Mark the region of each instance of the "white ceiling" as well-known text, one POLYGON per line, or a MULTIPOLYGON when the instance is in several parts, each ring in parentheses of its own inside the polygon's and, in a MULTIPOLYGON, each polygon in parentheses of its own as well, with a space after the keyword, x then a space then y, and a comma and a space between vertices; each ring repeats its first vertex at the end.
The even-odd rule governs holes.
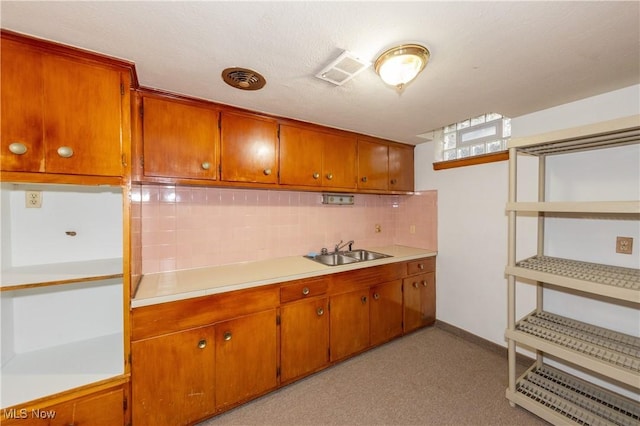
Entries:
POLYGON ((216 1, 114 2, 2 1, 0 7, 1 27, 106 54, 135 62, 140 84, 227 104, 414 144, 425 140, 415 136, 485 112, 497 112, 512 117, 640 83, 640 1, 617 2, 391 2, 316 2, 220 2, 216 1), (418 42, 431 50, 431 59, 423 73, 400 94, 380 81, 372 67, 342 86, 335 86, 314 76, 345 49, 373 62, 383 50, 404 42, 418 42), (223 69, 234 66, 252 68, 266 77, 267 85, 260 91, 243 91, 226 86, 219 75, 223 69))

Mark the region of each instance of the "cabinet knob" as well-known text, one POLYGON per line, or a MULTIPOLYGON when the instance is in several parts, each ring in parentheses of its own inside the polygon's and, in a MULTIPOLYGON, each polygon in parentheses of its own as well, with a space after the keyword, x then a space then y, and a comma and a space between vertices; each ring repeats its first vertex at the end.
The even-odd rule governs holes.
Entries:
POLYGON ((69 158, 73 156, 74 152, 72 148, 70 147, 64 146, 57 148, 57 152, 59 156, 65 158, 69 158))
POLYGON ((326 176, 326 177, 328 180, 332 180, 333 179, 333 175, 332 173, 328 173, 326 176))
POLYGON ((427 287, 427 282, 428 281, 424 280, 423 279, 422 284, 424 287, 427 287))
POLYGON ((421 270, 424 270, 424 264, 420 263, 422 264, 418 264, 418 268, 421 270))
POLYGON ((397 182, 397 180, 395 179, 391 179, 390 183, 393 185, 395 185, 397 182))
POLYGON ((8 148, 9 148, 10 152, 17 155, 22 155, 26 153, 27 151, 27 147, 24 143, 15 142, 10 144, 8 148))
POLYGON ((321 307, 320 307, 316 309, 317 316, 322 316, 324 313, 324 309, 321 307))
POLYGON ((272 173, 272 170, 269 168, 263 170, 264 175, 268 176, 269 175, 272 173))
POLYGON ((414 282, 413 285, 414 288, 418 288, 419 287, 419 283, 418 282, 414 282))
POLYGON ((379 300, 380 298, 380 294, 376 293, 374 293, 373 298, 374 296, 374 300, 379 300))
POLYGON ((361 299, 362 304, 366 304, 367 300, 367 297, 366 296, 362 296, 361 299))
POLYGON ((319 173, 315 172, 315 174, 314 172, 312 176, 314 180, 315 178, 316 180, 319 179, 320 175, 319 173))
POLYGON ((367 178, 366 176, 365 176, 361 178, 361 181, 366 183, 368 179, 367 178))
POLYGON ((207 344, 207 341, 204 339, 203 339, 198 342, 198 348, 200 349, 202 349, 206 348, 207 344))
POLYGON ((230 341, 232 338, 232 333, 229 331, 228 331, 224 333, 223 336, 224 341, 230 341))
POLYGON ((308 287, 304 287, 302 290, 302 294, 304 295, 308 295, 310 293, 310 289, 308 287))
POLYGON ((210 170, 211 166, 212 165, 208 162, 204 162, 201 164, 201 168, 204 170, 210 170))

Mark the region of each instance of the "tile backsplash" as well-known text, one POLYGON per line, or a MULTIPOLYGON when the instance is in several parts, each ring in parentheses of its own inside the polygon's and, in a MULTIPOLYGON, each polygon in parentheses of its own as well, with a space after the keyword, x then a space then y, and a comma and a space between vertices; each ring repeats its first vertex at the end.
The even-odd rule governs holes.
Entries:
POLYGON ((142 249, 142 273, 149 273, 258 260, 317 252, 323 247, 331 249, 341 240, 355 240, 354 247, 371 247, 398 244, 436 250, 437 246, 437 195, 434 190, 406 196, 356 194, 354 206, 323 205, 321 193, 307 192, 174 186, 143 185, 140 194, 141 241, 142 249), (376 225, 380 225, 381 232, 376 232, 376 225))

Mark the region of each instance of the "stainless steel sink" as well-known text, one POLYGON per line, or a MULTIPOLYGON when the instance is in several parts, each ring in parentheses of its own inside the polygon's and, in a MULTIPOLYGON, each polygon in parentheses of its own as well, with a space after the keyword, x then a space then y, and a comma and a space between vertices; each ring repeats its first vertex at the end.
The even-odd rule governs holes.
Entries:
POLYGON ((325 254, 317 255, 311 259, 317 262, 330 266, 334 266, 352 263, 358 262, 358 259, 352 257, 337 253, 330 254, 325 254))
POLYGON ((369 261, 389 257, 393 257, 388 255, 361 249, 350 251, 335 253, 317 255, 313 257, 306 257, 319 263, 330 266, 334 266, 355 263, 363 261, 369 261))
POLYGON ((344 255, 354 258, 360 261, 364 261, 373 260, 390 257, 392 257, 388 255, 361 249, 357 249, 359 250, 355 250, 344 252, 344 255))

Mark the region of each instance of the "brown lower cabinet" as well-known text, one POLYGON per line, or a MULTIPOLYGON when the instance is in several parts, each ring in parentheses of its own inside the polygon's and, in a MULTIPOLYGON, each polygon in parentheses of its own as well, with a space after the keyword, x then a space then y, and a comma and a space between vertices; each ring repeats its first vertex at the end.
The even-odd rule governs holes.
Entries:
POLYGON ((85 396, 66 402, 39 409, 3 409, 3 417, 0 423, 4 426, 65 426, 74 425, 91 426, 124 425, 124 392, 121 385, 116 387, 85 396))
POLYGON ((435 321, 435 258, 426 258, 408 262, 400 262, 227 293, 133 309, 132 316, 132 412, 133 426, 156 425, 187 425, 212 416, 380 344, 435 321))

